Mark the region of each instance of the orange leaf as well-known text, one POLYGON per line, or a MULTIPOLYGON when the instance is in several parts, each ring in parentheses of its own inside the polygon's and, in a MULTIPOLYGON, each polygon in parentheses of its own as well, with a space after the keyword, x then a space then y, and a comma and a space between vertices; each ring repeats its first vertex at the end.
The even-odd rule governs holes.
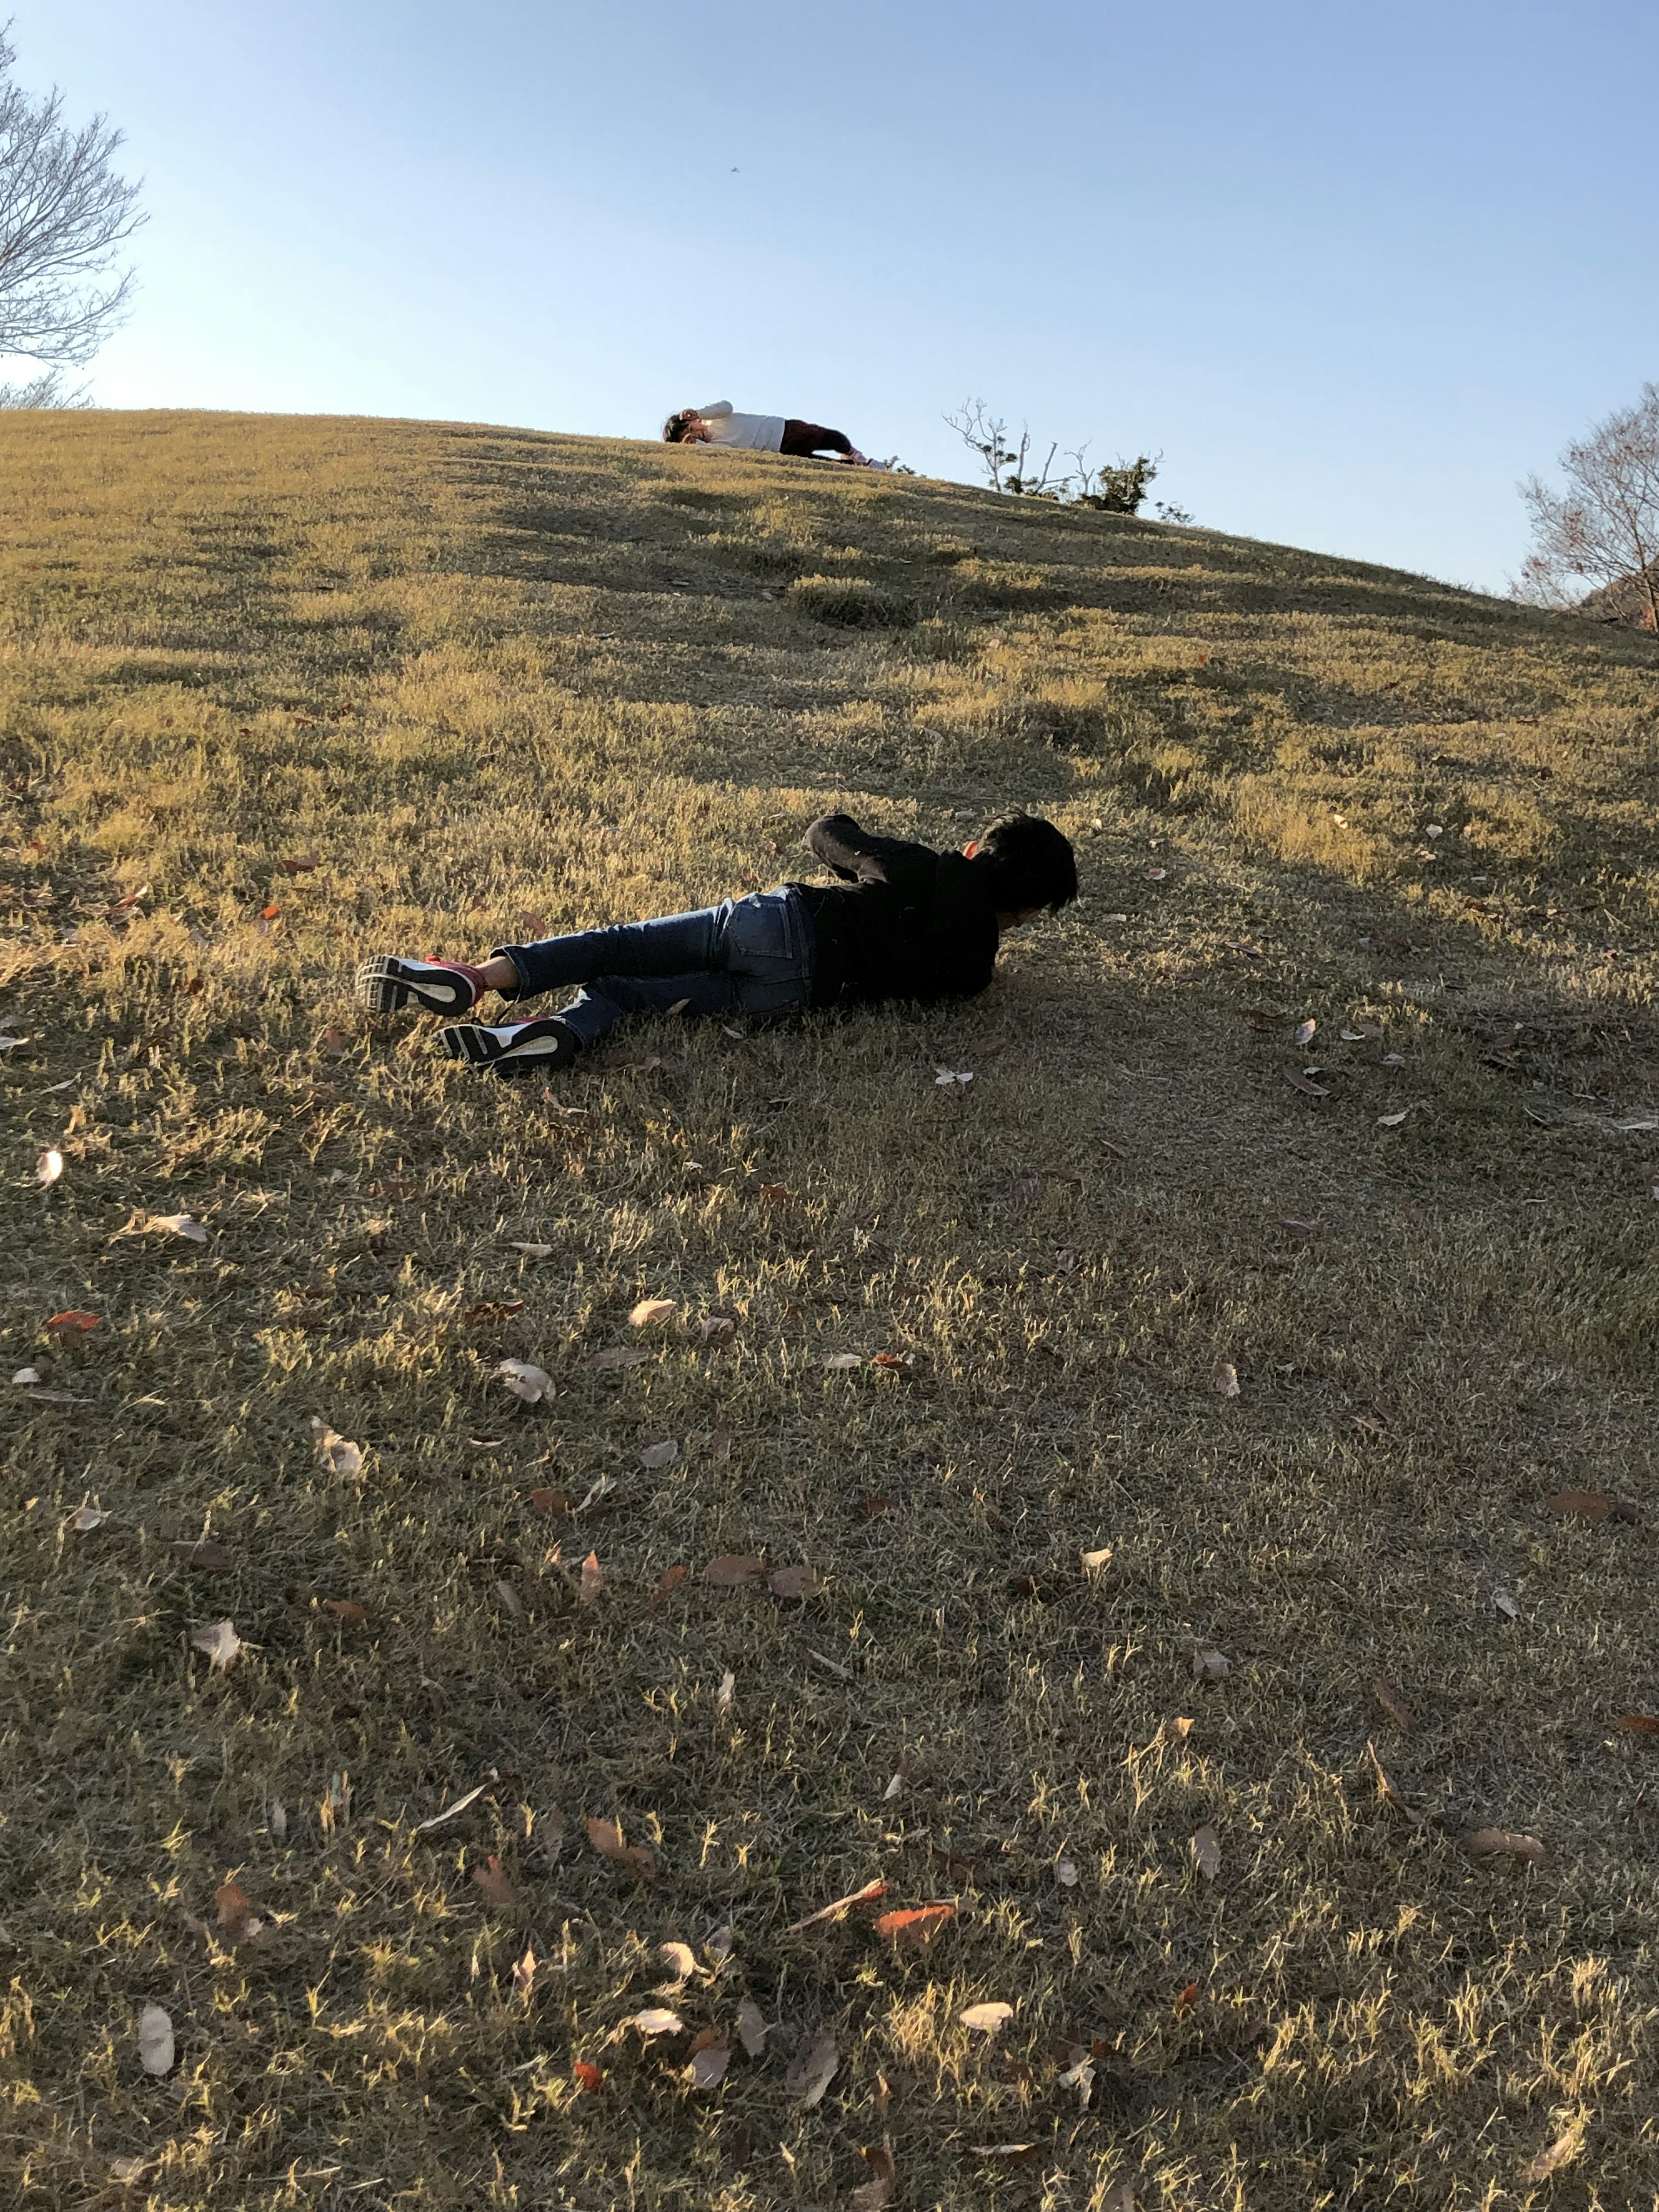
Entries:
POLYGON ((595 1552, 590 1551, 580 1565, 580 1602, 590 1604, 596 1601, 604 1586, 604 1577, 595 1552))
POLYGON ((1200 1983, 1194 1980, 1185 1985, 1176 1995, 1175 2001, 1175 2008, 1178 2011, 1183 2011, 1190 2008, 1197 1999, 1200 1990, 1200 1983))
POLYGON ((538 1487, 527 1492, 528 1501, 537 1511, 548 1516, 561 1516, 568 1514, 571 1510, 571 1501, 568 1494, 561 1489, 550 1487, 538 1487))
POLYGON ((627 1846, 619 1824, 599 1817, 588 1815, 585 1824, 591 1848, 605 1858, 648 1880, 654 1875, 657 1868, 653 1855, 645 1846, 627 1846))
POLYGON ((474 1864, 471 1871, 472 1880, 489 1904, 502 1906, 511 1906, 518 1901, 517 1894, 501 1867, 498 1855, 491 1854, 483 1864, 474 1864))
POLYGON ((1559 1516, 1580 1518, 1593 1522, 1606 1520, 1613 1508, 1613 1499, 1606 1492, 1565 1490, 1555 1493, 1546 1500, 1547 1510, 1559 1516))
POLYGON ((915 1948, 925 1943, 957 1914, 957 1907, 953 1902, 943 1901, 883 1914, 872 1924, 873 1932, 902 1946, 915 1948))
POLYGON ((305 856, 295 857, 278 859, 277 866, 289 878, 313 871, 319 866, 315 857, 305 856))
POLYGON ((577 2060, 573 2063, 573 2073, 582 2093, 597 2094, 601 2090, 606 2078, 604 2070, 586 2061, 577 2060))
POLYGON ((252 1901, 239 1884, 228 1880, 214 1892, 219 1932, 232 1944, 251 1942, 258 1937, 263 1924, 253 1911, 252 1901))
POLYGON ((273 921, 280 916, 282 910, 279 905, 271 902, 262 908, 259 919, 269 921, 273 921))
POLYGON ((659 1601, 669 1595, 686 1579, 690 1571, 687 1564, 677 1564, 665 1570, 659 1579, 654 1595, 659 1601))
POLYGON ((100 1317, 98 1314, 81 1310, 69 1310, 54 1315, 45 1323, 47 1331, 65 1334, 75 1333, 88 1333, 98 1326, 100 1317))
POLYGON ((323 1609, 334 1615, 343 1626, 364 1626, 369 1620, 368 1609, 359 1601, 337 1599, 327 1599, 321 1601, 323 1609))

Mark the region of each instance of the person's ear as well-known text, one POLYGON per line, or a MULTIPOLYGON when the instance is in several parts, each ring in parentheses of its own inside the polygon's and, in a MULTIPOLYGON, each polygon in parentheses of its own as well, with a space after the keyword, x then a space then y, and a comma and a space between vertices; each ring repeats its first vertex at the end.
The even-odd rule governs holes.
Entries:
POLYGON ((971 840, 963 847, 963 856, 971 859, 975 855, 978 850, 978 841, 971 840))

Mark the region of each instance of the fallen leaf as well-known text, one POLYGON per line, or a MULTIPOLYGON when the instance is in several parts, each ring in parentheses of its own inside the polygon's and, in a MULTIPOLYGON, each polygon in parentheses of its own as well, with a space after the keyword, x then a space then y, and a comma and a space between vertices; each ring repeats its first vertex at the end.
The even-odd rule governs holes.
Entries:
POLYGON ((481 1301, 460 1313, 458 1318, 461 1325, 484 1328, 499 1326, 524 1310, 526 1302, 521 1299, 514 1301, 496 1300, 481 1301))
POLYGON ((875 1354, 871 1364, 890 1372, 908 1371, 915 1365, 915 1355, 911 1353, 898 1354, 888 1352, 875 1354))
POLYGON ((146 2073, 157 2076, 167 2075, 175 2062, 176 2046, 173 2027, 169 2014, 158 2003, 147 2003, 141 2011, 137 2033, 141 2064, 146 2073))
POLYGON ((518 1902, 517 1893, 502 1868, 498 1855, 491 1854, 483 1862, 474 1864, 471 1869, 471 1878, 489 1904, 503 1907, 512 1906, 518 1902))
POLYGON ((704 2029, 695 2039, 682 2077, 689 2087, 697 2091, 708 2091, 719 2087, 728 2068, 731 2054, 729 2044, 711 2029, 704 2029))
POLYGON ((679 1446, 677 1439, 670 1437, 642 1448, 639 1455, 640 1465, 651 1471, 671 1465, 678 1455, 679 1446))
POLYGON ((49 1361, 37 1364, 27 1365, 15 1370, 10 1378, 13 1387, 23 1387, 40 1384, 46 1382, 52 1370, 49 1361))
POLYGON ((1098 1574, 1108 1566, 1113 1555, 1113 1547, 1106 1546, 1096 1549, 1082 1551, 1079 1555, 1083 1572, 1091 1575, 1098 1574))
POLYGON ((307 1425, 319 1458, 328 1472, 344 1477, 354 1477, 361 1474, 363 1465, 362 1451, 359 1445, 343 1437, 319 1417, 313 1415, 307 1425))
POLYGON ((263 1925, 245 1891, 234 1881, 227 1881, 216 1889, 214 1899, 219 1931, 231 1945, 252 1942, 259 1936, 263 1925))
POLYGON ((524 1616, 523 1603, 514 1584, 507 1579, 497 1579, 494 1584, 495 1590, 503 1607, 511 1618, 520 1620, 524 1616))
POLYGON ((670 1967, 677 1982, 685 1982, 699 1972, 695 1954, 690 1945, 683 1942, 672 1940, 659 1942, 657 1948, 658 1954, 670 1967))
POLYGON ((788 1928, 785 1932, 789 1935, 798 1934, 817 1925, 838 1919, 854 1905, 876 1900, 888 1894, 890 1884, 884 1879, 876 1879, 808 1916, 788 1928))
POLYGON ((972 1083, 975 1079, 972 1071, 956 1071, 940 1066, 936 1067, 935 1083, 937 1086, 965 1085, 972 1083))
POLYGON ((359 1601, 342 1599, 325 1599, 321 1601, 321 1609, 330 1613, 343 1626, 359 1626, 366 1625, 370 1618, 368 1608, 359 1601))
POLYGON ((1328 1088, 1311 1081, 1296 1070, 1281 1070, 1282 1079, 1285 1084, 1301 1094, 1317 1098, 1322 1098, 1330 1096, 1328 1088))
POLYGON ((1405 1800, 1383 1768, 1373 1742, 1368 1739, 1365 1748, 1373 1767, 1380 1795, 1396 1810, 1409 1816, 1409 1811, 1405 1800))
POLYGON ((1340 1033, 1341 1041, 1350 1042, 1372 1041, 1380 1038, 1382 1030, 1374 1025, 1358 1028, 1344 1027, 1340 1033))
POLYGON ((477 1801, 490 1785, 487 1783, 477 1785, 431 1817, 417 1825, 414 1832, 417 1834, 434 1831, 455 1818, 477 1801))
POLYGON ((577 2060, 573 2062, 573 2074, 582 2094, 598 2094, 602 2088, 606 2077, 603 2070, 589 2062, 577 2060))
POLYGON ((531 2001, 538 1964, 532 1946, 527 1944, 525 1953, 513 1966, 512 1977, 516 1995, 527 2004, 531 2001))
POLYGON ((1190 1839, 1190 1851, 1195 1869, 1205 1880, 1213 1881, 1220 1872, 1221 1858, 1218 1840, 1212 1828, 1206 1825, 1199 1828, 1190 1839))
POLYGON ((844 1681, 850 1682, 854 1679, 852 1670, 836 1661, 813 1650, 809 1650, 807 1656, 819 1666, 844 1681))
POLYGON ((754 1555, 719 1555, 708 1562, 702 1571, 702 1580, 714 1586, 726 1588, 740 1586, 757 1579, 766 1572, 764 1558, 754 1555))
POLYGON ((1167 879, 1167 872, 1163 866, 1147 866, 1145 878, 1150 882, 1158 882, 1167 879))
POLYGON ((1207 1648, 1194 1651, 1192 1662, 1194 1679, 1203 1680, 1221 1680, 1231 1673, 1231 1662, 1218 1649, 1207 1648))
POLYGON ((971 2030, 994 2034, 1014 2015, 1015 2008, 1006 2001, 992 2001, 969 2007, 958 2016, 961 2025, 971 2030))
POLYGON ((1376 1125, 1380 1127, 1395 1127, 1401 1126, 1406 1119, 1410 1109, 1408 1107, 1397 1112, 1377 1116, 1376 1125))
POLYGON ((821 2100, 840 2065, 840 2057, 833 2033, 829 2029, 818 2028, 806 2033, 786 2072, 783 2082, 787 2094, 805 2108, 813 2108, 821 2100))
POLYGON ((1504 1589, 1500 1589, 1492 1591, 1492 1602, 1495 1607, 1507 1618, 1513 1620, 1518 1617, 1519 1610, 1518 1602, 1512 1594, 1504 1589))
POLYGON ((1192 1980, 1177 1992, 1174 2001, 1175 2009, 1178 2012, 1188 2010, 1196 2001, 1200 1992, 1200 1984, 1196 1980, 1192 1980))
POLYGON ((36 1177, 38 1183, 44 1187, 49 1187, 62 1176, 64 1167, 64 1158, 60 1151, 54 1147, 42 1151, 37 1159, 36 1177))
POLYGON ((183 1212, 175 1215, 149 1217, 144 1224, 146 1230, 164 1231, 196 1243, 206 1243, 209 1233, 205 1226, 188 1213, 183 1212))
POLYGON ((137 2181, 155 2161, 135 2156, 124 2155, 112 2158, 110 2162, 110 2178, 118 2183, 127 2184, 137 2181))
POLYGON ((1547 1510, 1559 1516, 1578 1518, 1594 1522, 1606 1520, 1613 1509, 1614 1499, 1606 1492, 1565 1490, 1554 1494, 1545 1500, 1547 1510))
POLYGON ((612 1346, 601 1350, 586 1363, 592 1370, 601 1371, 630 1369, 647 1364, 653 1356, 648 1352, 629 1346, 612 1346))
POLYGON ((872 2169, 872 2179, 852 2190, 848 2201, 854 2212, 882 2212, 891 2203, 896 2186, 896 2164, 890 2141, 884 2141, 883 2144, 862 2147, 860 2154, 872 2169))
POLYGON ((69 1310, 51 1316, 45 1325, 47 1331, 62 1335, 88 1334, 99 1325, 100 1316, 95 1313, 82 1310, 69 1310))
POLYGON ((1633 1713, 1621 1716, 1614 1724, 1620 1729, 1631 1732, 1659 1735, 1659 1718, 1633 1713))
POLYGON ((555 1393, 552 1379, 539 1365, 515 1359, 505 1359, 500 1363, 495 1371, 511 1393, 527 1404, 537 1404, 555 1393))
POLYGON ((678 2014, 667 2008, 647 2008, 623 2021, 620 2024, 624 2028, 634 2028, 647 2039, 662 2035, 683 2033, 684 2022, 678 2014))
POLYGON ((737 2018, 737 2032, 746 2054, 753 2059, 762 2056, 769 2028, 759 2008, 751 2000, 745 1998, 739 2005, 737 2018))
POLYGON ((840 1352, 824 1355, 821 1364, 827 1370, 833 1371, 849 1371, 861 1366, 863 1363, 861 1356, 849 1352, 840 1352))
POLYGON ((1413 1732, 1414 1723, 1409 1711, 1384 1680, 1376 1677, 1371 1684, 1372 1695, 1385 1715, 1401 1733, 1408 1735, 1413 1732))
POLYGON ((593 1481, 573 1510, 579 1515, 602 1500, 618 1488, 618 1479, 611 1476, 603 1476, 593 1481))
POLYGON ((643 1328, 665 1319, 676 1310, 678 1301, 673 1298, 646 1298, 636 1304, 628 1316, 629 1324, 636 1328, 643 1328))
POLYGON ((238 1564, 237 1555, 226 1546, 210 1540, 175 1542, 170 1547, 171 1555, 176 1565, 203 1571, 222 1572, 234 1571, 238 1564))
POLYGON ((278 859, 277 866, 284 873, 291 878, 302 873, 314 871, 319 866, 318 859, 309 856, 295 856, 278 859))
POLYGON ((1128 2177, 1114 2185, 1101 2201, 1099 2212, 1139 2212, 1137 2177, 1128 2177))
POLYGON ((1166 1724, 1170 1731, 1176 1739, 1184 1741, 1189 1736, 1194 1725, 1194 1720, 1188 1717, 1176 1717, 1166 1724))
POLYGON ((903 1948, 918 1948, 926 1943, 957 1914, 957 1907, 952 1901, 939 1901, 921 1906, 899 1910, 879 1916, 872 1924, 873 1933, 903 1948))
POLYGON ((273 921, 281 916, 282 909, 278 904, 272 902, 264 906, 260 911, 258 919, 267 922, 273 921))
POLYGON ((1541 1863, 1548 1855, 1546 1845, 1540 1840, 1527 1835, 1487 1827, 1469 1831, 1460 1838, 1461 1848, 1470 1856, 1479 1859, 1513 1856, 1534 1863, 1541 1863))
POLYGON ((620 1824, 601 1818, 589 1815, 585 1822, 589 1844, 599 1856, 647 1880, 655 1875, 657 1863, 652 1852, 645 1846, 626 1844, 620 1824))
POLYGON ((1378 1064, 1382 1066, 1393 1068, 1402 1067, 1407 1064, 1405 1055, 1395 1053, 1390 1053, 1381 1057, 1378 1064))
POLYGON ((722 1421, 709 1434, 708 1447, 709 1456, 717 1461, 726 1461, 730 1459, 732 1447, 732 1433, 728 1426, 722 1421))
POLYGON ((78 1533, 89 1533, 101 1526, 110 1519, 110 1513, 98 1509, 88 1504, 83 1504, 77 1508, 70 1517, 70 1526, 78 1533))
POLYGON ((729 1718, 735 1708, 735 1675, 732 1670, 728 1669, 724 1672, 716 1693, 716 1711, 718 1717, 729 1718))
POLYGON ((716 1314, 703 1316, 701 1324, 701 1333, 704 1343, 718 1348, 730 1344, 735 1337, 737 1323, 734 1318, 716 1314))
POLYGON ((568 1492, 554 1487, 538 1487, 527 1492, 527 1500, 537 1511, 550 1516, 568 1516, 573 1509, 568 1492))
POLYGON ((234 1662, 243 1647, 231 1620, 226 1618, 194 1632, 190 1639, 192 1648, 208 1656, 214 1669, 227 1670, 234 1662))
POLYGON ((556 1249, 552 1244, 511 1240, 508 1247, 533 1259, 544 1259, 552 1255, 556 1249))
POLYGON ((1218 1358, 1212 1366, 1212 1386, 1216 1393, 1224 1399, 1236 1399, 1241 1395, 1240 1384, 1235 1365, 1231 1362, 1218 1358))
POLYGON ((669 1595, 686 1579, 690 1571, 688 1564, 680 1563, 669 1567, 663 1571, 659 1579, 654 1594, 655 1599, 659 1600, 669 1595))
POLYGON ((1310 1018, 1303 1021, 1295 1030, 1294 1041, 1299 1046, 1305 1046, 1310 1042, 1316 1031, 1318 1025, 1316 1019, 1310 1018))
POLYGON ((1520 2179, 1524 2185, 1540 2185, 1556 2172, 1576 2158, 1583 2147, 1586 2124, 1577 2120, 1540 2152, 1522 2169, 1520 2179))
POLYGON ((811 1565, 801 1565, 779 1569, 768 1576, 768 1586, 774 1595, 785 1600, 804 1599, 815 1595, 824 1587, 823 1580, 811 1565))
POLYGON ((969 2155, 979 2159, 1012 2164, 1033 2162, 1040 2157, 1042 2147, 1035 2141, 970 2147, 969 2155))
POLYGON ((882 1517, 896 1510, 894 1501, 884 1497, 872 1496, 860 1500, 854 1510, 861 1517, 869 1518, 882 1517))
POLYGON ((1063 1887, 1075 1887, 1079 1883, 1080 1877, 1079 1868, 1071 1858, 1062 1857, 1055 1864, 1054 1871, 1057 1882, 1063 1887))
POLYGON ((705 1954, 719 1967, 732 1955, 735 1942, 735 1931, 730 1924, 724 1924, 711 1930, 705 1940, 703 1947, 705 1954))

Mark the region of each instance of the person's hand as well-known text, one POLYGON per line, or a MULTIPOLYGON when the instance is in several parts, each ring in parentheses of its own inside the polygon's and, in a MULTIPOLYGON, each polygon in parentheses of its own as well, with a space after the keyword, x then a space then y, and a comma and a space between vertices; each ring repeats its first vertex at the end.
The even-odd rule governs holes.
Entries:
POLYGON ((681 443, 708 442, 710 434, 708 423, 702 418, 696 418, 688 424, 683 433, 681 443))

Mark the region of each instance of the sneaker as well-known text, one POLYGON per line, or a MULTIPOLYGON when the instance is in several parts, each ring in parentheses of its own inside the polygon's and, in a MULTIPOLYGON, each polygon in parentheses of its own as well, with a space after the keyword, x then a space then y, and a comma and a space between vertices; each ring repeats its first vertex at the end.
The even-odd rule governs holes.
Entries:
POLYGON ((453 1016, 468 1012, 489 988, 480 969, 461 963, 411 960, 381 955, 364 961, 356 969, 353 991, 357 1004, 373 1013, 393 1013, 411 1004, 430 1013, 453 1016))
POLYGON ((447 1027, 439 1033, 441 1048, 449 1057, 481 1068, 488 1067, 502 1079, 553 1071, 571 1064, 582 1048, 576 1035, 560 1018, 550 1017, 496 1027, 471 1024, 447 1027))

